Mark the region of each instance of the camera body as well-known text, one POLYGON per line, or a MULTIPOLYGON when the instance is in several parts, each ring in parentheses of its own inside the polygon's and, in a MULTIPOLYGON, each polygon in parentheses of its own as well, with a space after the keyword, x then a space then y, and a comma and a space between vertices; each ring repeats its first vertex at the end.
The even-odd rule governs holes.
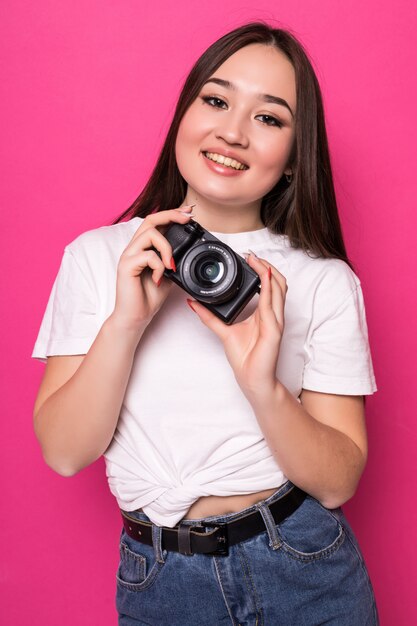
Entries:
MULTIPOLYGON (((245 260, 228 246, 202 227, 198 222, 191 219, 184 225, 173 223, 169 226, 164 235, 171 245, 177 271, 165 269, 164 276, 170 279, 196 300, 200 302, 227 324, 231 324, 245 307, 256 293, 260 293, 260 286, 261 282, 258 274, 247 264, 245 260)), ((159 256, 161 254, 153 248, 159 256)))

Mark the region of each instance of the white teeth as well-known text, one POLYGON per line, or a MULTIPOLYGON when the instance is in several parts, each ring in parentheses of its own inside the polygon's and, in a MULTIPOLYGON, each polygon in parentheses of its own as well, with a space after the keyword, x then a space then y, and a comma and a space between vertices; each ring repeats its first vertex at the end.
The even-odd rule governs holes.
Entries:
POLYGON ((224 165, 228 167, 231 167, 237 170, 248 169, 245 165, 229 157, 225 157, 216 153, 211 153, 205 152, 204 155, 209 159, 224 165))

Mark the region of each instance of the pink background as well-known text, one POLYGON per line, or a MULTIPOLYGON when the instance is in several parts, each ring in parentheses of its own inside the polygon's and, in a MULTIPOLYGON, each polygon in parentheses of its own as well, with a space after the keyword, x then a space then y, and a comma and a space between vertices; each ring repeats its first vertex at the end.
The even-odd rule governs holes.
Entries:
POLYGON ((216 38, 247 21, 261 18, 292 30, 305 45, 314 62, 323 90, 338 199, 348 251, 362 279, 378 392, 367 400, 370 457, 356 496, 344 508, 362 546, 374 586, 382 624, 399 626, 417 623, 415 595, 417 506, 415 502, 416 449, 414 355, 416 348, 415 313, 416 235, 416 148, 415 99, 416 15, 414 2, 309 0, 278 3, 272 0, 204 2, 148 2, 97 0, 68 2, 15 0, 1 3, 2 89, 1 201, 3 330, 1 334, 3 391, 1 475, 2 481, 0 572, 2 623, 18 626, 69 626, 114 625, 117 621, 114 601, 120 520, 116 503, 108 490, 102 459, 71 479, 62 478, 44 465, 32 426, 32 409, 44 366, 29 358, 65 244, 85 230, 109 223, 137 197, 150 172, 166 132, 182 82, 197 57, 216 38))

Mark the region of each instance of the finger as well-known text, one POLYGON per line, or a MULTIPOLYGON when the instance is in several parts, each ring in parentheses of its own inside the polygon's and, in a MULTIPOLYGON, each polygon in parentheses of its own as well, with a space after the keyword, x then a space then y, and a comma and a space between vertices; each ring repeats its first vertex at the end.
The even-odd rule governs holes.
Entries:
POLYGON ((285 278, 274 266, 264 259, 256 256, 254 252, 250 250, 251 254, 266 267, 271 269, 272 302, 272 306, 276 316, 277 320, 280 324, 283 324, 285 299, 288 286, 285 278))
POLYGON ((273 308, 273 297, 272 286, 268 271, 269 265, 251 253, 247 260, 250 267, 256 271, 260 277, 261 281, 261 287, 258 306, 261 324, 267 327, 274 326, 276 325, 277 321, 273 308))
POLYGON ((195 215, 191 211, 187 211, 196 205, 189 205, 173 209, 160 211, 147 215, 144 219, 142 223, 133 236, 132 240, 150 228, 161 228, 169 226, 170 222, 175 222, 183 224, 188 223, 189 219, 195 215), (187 214, 181 212, 186 210, 187 214))
POLYGON ((158 283, 164 272, 165 268, 161 260, 154 250, 140 250, 138 253, 121 257, 119 266, 132 276, 139 276, 148 267, 152 272, 152 278, 155 283, 158 283))
POLYGON ((280 273, 273 265, 266 260, 260 257, 257 257, 253 251, 249 250, 252 254, 256 258, 264 265, 268 268, 269 267, 271 267, 272 274, 276 279, 280 285, 285 294, 288 288, 285 276, 280 273))
POLYGON ((272 305, 276 320, 283 331, 284 319, 285 295, 284 295, 280 285, 276 277, 271 272, 271 278, 272 300, 273 304, 272 305))
POLYGON ((288 286, 287 281, 284 275, 281 274, 275 267, 271 265, 272 275, 278 283, 282 292, 282 294, 284 298, 285 299, 287 291, 288 291, 288 286))
POLYGON ((285 277, 277 270, 271 265, 271 276, 272 298, 272 304, 273 308, 277 321, 280 325, 283 329, 284 321, 284 311, 286 295, 287 289, 288 289, 285 277))
POLYGON ((282 316, 282 296, 279 284, 276 277, 277 269, 274 273, 274 267, 264 259, 258 257, 258 259, 267 269, 270 273, 268 277, 270 281, 271 289, 271 305, 277 321, 281 322, 282 316))
POLYGON ((141 233, 138 237, 133 238, 123 253, 128 256, 133 256, 139 254, 141 251, 149 249, 153 247, 160 253, 162 262, 167 269, 173 269, 172 262, 172 247, 168 240, 157 229, 149 228, 141 233))

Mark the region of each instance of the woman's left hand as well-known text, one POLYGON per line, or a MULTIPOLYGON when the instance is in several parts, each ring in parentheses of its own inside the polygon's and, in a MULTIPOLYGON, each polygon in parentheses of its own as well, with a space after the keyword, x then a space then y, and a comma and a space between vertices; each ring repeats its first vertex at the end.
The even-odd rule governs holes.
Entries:
POLYGON ((255 257, 253 253, 247 257, 247 264, 261 277, 261 287, 257 309, 248 318, 240 322, 228 325, 223 322, 203 305, 195 300, 187 299, 190 306, 199 316, 201 321, 219 337, 223 343, 227 358, 233 370, 238 383, 247 397, 255 397, 273 390, 276 384, 276 370, 281 340, 284 328, 284 309, 286 294, 288 288, 285 277, 273 266, 264 259, 255 257))

